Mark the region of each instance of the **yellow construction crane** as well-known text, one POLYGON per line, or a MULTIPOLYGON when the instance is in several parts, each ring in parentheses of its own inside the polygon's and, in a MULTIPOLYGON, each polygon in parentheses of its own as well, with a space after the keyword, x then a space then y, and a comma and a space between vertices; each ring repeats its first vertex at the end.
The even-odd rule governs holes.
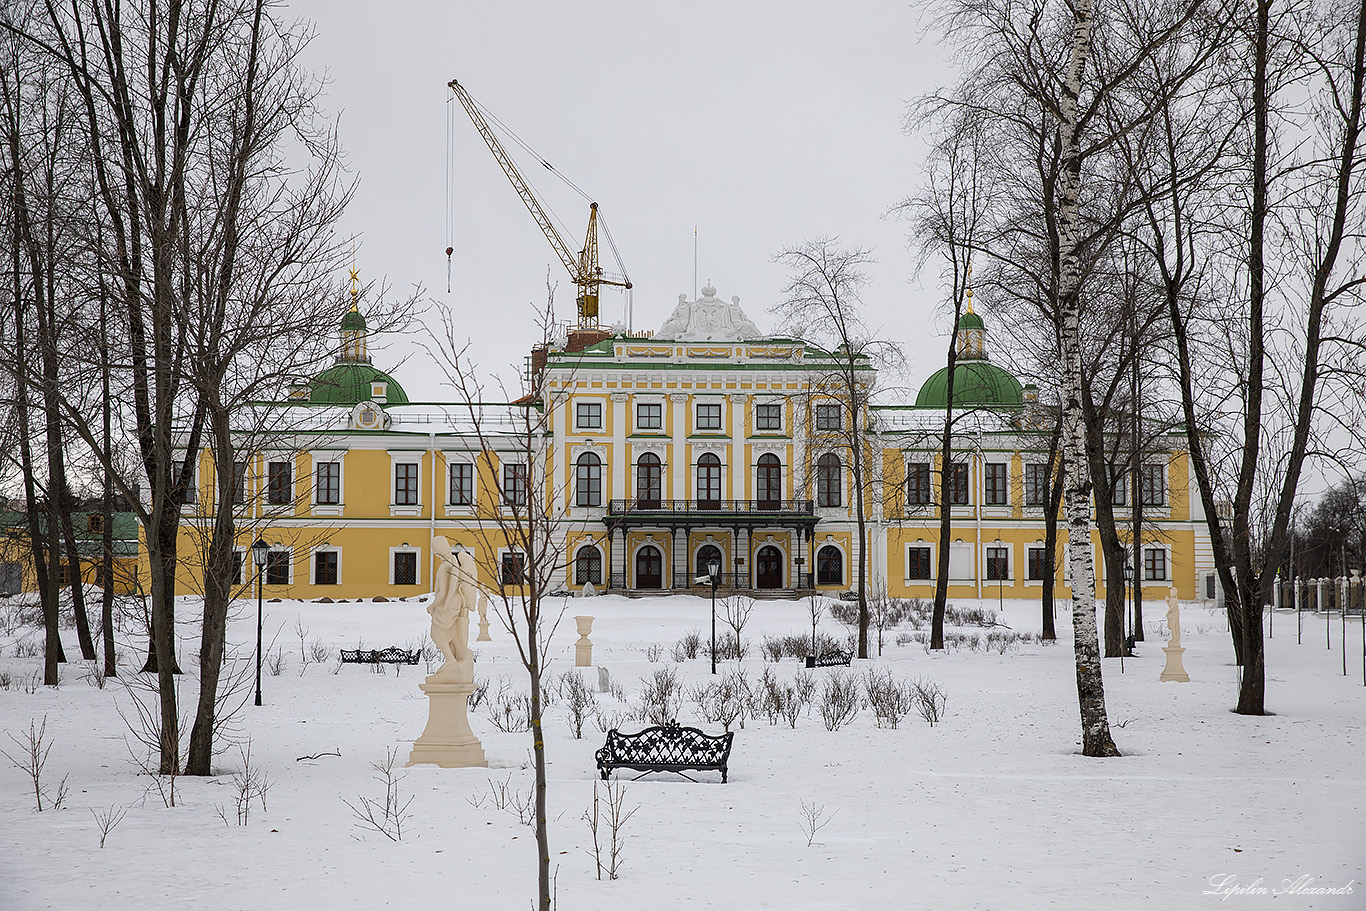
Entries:
MULTIPOLYGON (((625 275, 619 280, 605 276, 599 264, 598 251, 598 203, 591 202, 587 229, 583 246, 576 254, 569 246, 487 122, 479 106, 462 86, 454 79, 447 84, 462 105, 507 177, 567 270, 577 289, 576 303, 577 325, 579 329, 597 329, 599 325, 599 290, 604 285, 630 289, 633 285, 625 275)), ((607 232, 608 241, 611 245, 611 234, 607 232)))

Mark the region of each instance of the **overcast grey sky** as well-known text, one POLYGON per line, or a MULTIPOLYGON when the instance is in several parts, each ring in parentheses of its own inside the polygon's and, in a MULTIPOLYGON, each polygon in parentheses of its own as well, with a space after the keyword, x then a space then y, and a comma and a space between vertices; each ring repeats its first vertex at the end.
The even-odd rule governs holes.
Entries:
MULTIPOLYGON (((306 0, 290 10, 315 22, 319 34, 305 60, 331 77, 323 103, 341 118, 342 140, 361 185, 343 227, 361 238, 357 260, 363 278, 386 277, 399 292, 416 285, 455 308, 487 374, 508 374, 536 340, 532 305, 543 301, 547 265, 558 284, 558 316, 571 320, 573 285, 446 84, 453 79, 600 204, 634 284, 634 328, 657 329, 683 292, 692 297, 694 226, 698 233, 697 287, 711 280, 724 299, 734 295, 761 330, 772 331, 784 273, 770 258, 780 248, 823 233, 872 248, 878 261, 865 296, 867 316, 884 336, 904 342, 917 382, 942 364, 943 334, 937 266, 916 280, 903 225, 884 213, 920 181, 923 145, 901 129, 908 101, 952 78, 918 5, 901 3, 697 2, 665 5, 641 2, 377 4, 306 0), (447 294, 447 104, 453 105, 452 289, 447 294)), ((577 250, 587 218, 587 203, 524 157, 522 168, 567 228, 567 241, 577 250)), ((397 339, 376 354, 381 368, 409 356, 396 374, 415 401, 447 398, 434 371, 423 366, 411 340, 397 339)), ((623 297, 604 294, 603 322, 623 319, 623 297)))

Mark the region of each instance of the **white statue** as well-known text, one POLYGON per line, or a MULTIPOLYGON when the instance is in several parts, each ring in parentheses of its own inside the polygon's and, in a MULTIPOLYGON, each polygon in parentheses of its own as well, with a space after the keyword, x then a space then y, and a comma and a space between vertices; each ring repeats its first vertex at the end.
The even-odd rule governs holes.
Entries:
POLYGON ((1177 591, 1174 587, 1169 589, 1167 597, 1167 610, 1166 619, 1170 636, 1169 647, 1176 648, 1181 646, 1180 638, 1181 634, 1179 608, 1177 597, 1177 591))
POLYGON ((427 609, 432 618, 431 637, 445 659, 442 666, 428 678, 429 682, 467 683, 473 681, 473 655, 469 645, 470 614, 477 606, 480 592, 477 585, 477 568, 472 554, 464 550, 454 554, 446 537, 437 536, 433 540, 433 548, 438 558, 433 598, 427 609))
POLYGON ((718 298, 716 289, 708 282, 698 300, 690 302, 680 293, 677 305, 670 317, 655 334, 655 338, 686 341, 738 341, 763 337, 762 333, 741 309, 739 296, 732 296, 730 304, 718 298))

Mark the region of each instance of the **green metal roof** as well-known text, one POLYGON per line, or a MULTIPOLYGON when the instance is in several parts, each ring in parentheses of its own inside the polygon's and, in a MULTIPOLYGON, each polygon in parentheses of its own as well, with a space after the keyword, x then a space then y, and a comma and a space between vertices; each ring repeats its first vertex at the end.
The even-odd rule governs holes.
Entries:
MULTIPOLYGON (((1022 402, 1022 387, 1018 380, 1007 371, 987 361, 975 360, 957 362, 954 374, 954 406, 1019 406, 1022 402)), ((916 399, 916 407, 947 408, 947 389, 948 371, 946 367, 940 369, 923 384, 916 399)))
POLYGON ((353 330, 366 331, 366 324, 363 315, 356 310, 349 310, 342 318, 340 322, 340 328, 344 331, 353 330))
POLYGON ((389 404, 408 404, 409 400, 401 385, 389 375, 367 363, 351 362, 341 362, 325 370, 310 382, 311 394, 310 402, 314 404, 332 404, 349 405, 373 399, 371 383, 382 382, 387 384, 386 398, 389 404))
POLYGON ((960 315, 959 322, 959 329, 984 329, 984 324, 982 318, 974 312, 970 311, 960 315))

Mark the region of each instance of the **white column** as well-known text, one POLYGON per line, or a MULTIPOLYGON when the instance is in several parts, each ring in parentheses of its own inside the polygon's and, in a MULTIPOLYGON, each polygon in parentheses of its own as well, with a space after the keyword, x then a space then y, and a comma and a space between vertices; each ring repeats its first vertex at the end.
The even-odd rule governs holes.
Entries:
POLYGON ((629 497, 626 482, 629 465, 626 442, 627 430, 631 423, 627 402, 629 397, 626 393, 611 393, 613 434, 610 455, 610 473, 611 483, 608 498, 625 499, 629 497))
MULTIPOLYGON (((736 393, 729 396, 731 417, 730 430, 730 456, 726 461, 728 468, 734 472, 745 463, 746 440, 744 428, 748 395, 743 393, 736 393)), ((731 494, 730 498, 735 500, 749 499, 745 486, 748 482, 748 470, 740 469, 737 474, 732 474, 729 480, 731 494)))
POLYGON ((668 498, 679 500, 688 498, 686 479, 689 467, 687 457, 688 395, 684 393, 674 393, 669 396, 672 406, 672 418, 671 451, 668 458, 672 480, 672 491, 668 498))

